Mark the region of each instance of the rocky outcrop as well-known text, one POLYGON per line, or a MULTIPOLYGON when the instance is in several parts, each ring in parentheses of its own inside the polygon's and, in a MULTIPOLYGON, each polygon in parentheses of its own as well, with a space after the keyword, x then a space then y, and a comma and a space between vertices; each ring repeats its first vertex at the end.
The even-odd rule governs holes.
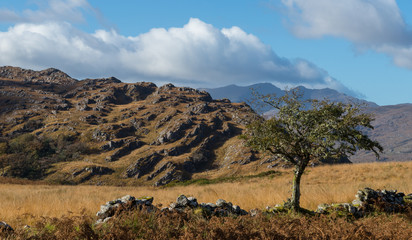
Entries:
POLYGON ((175 169, 177 168, 172 168, 163 175, 159 180, 155 182, 154 186, 156 186, 156 187, 165 185, 173 181, 180 181, 184 180, 182 172, 175 169))
POLYGON ((132 126, 125 125, 111 124, 105 124, 107 125, 99 126, 93 131, 92 138, 98 141, 105 141, 112 140, 118 138, 124 138, 128 137, 133 136, 135 135, 136 129, 132 126))
POLYGON ((107 156, 105 160, 108 162, 111 162, 116 161, 122 157, 127 155, 131 153, 132 151, 137 149, 143 145, 143 142, 137 141, 133 141, 126 143, 125 146, 124 146, 119 149, 118 149, 112 154, 108 156, 107 156))
POLYGON ((126 178, 130 178, 134 177, 135 178, 139 178, 146 174, 150 172, 154 167, 163 157, 162 155, 156 152, 154 153, 149 155, 145 157, 140 158, 134 163, 127 168, 123 175, 126 178))
POLYGON ((16 67, 6 66, 8 67, 0 67, 0 78, 4 78, 23 81, 28 82, 40 84, 43 83, 53 84, 72 85, 78 82, 65 73, 59 70, 54 68, 50 68, 45 70, 39 71, 28 70, 16 67))
POLYGON ((193 122, 190 118, 187 118, 187 119, 171 122, 164 130, 159 133, 159 136, 156 142, 158 145, 166 143, 173 142, 179 139, 183 136, 183 131, 187 129, 192 126, 193 122))
POLYGON ((239 145, 232 145, 230 146, 226 149, 222 164, 224 165, 222 166, 226 166, 234 164, 239 164, 244 165, 249 163, 255 160, 254 152, 247 148, 243 142, 239 145))
POLYGON ((163 172, 169 169, 169 170, 177 168, 175 167, 177 166, 173 163, 169 161, 170 162, 168 162, 164 164, 159 168, 151 174, 148 177, 147 175, 147 180, 149 181, 153 179, 163 172))
POLYGON ((109 141, 100 147, 101 150, 108 151, 116 149, 121 147, 128 142, 124 139, 119 139, 121 140, 113 140, 109 141))
POLYGON ((94 176, 102 175, 111 174, 115 171, 107 167, 97 166, 91 165, 93 166, 89 166, 78 169, 75 169, 72 173, 72 178, 74 178, 78 179, 79 182, 83 182, 88 180, 92 178, 94 176))

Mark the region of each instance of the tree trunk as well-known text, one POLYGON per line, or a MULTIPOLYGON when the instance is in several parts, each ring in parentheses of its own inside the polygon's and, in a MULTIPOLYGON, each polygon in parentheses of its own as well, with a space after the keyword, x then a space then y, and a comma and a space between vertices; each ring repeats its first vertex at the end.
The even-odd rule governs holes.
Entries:
POLYGON ((294 180, 293 178, 292 197, 291 203, 292 207, 292 210, 295 212, 299 212, 300 210, 300 185, 301 177, 305 169, 298 166, 296 166, 294 180))

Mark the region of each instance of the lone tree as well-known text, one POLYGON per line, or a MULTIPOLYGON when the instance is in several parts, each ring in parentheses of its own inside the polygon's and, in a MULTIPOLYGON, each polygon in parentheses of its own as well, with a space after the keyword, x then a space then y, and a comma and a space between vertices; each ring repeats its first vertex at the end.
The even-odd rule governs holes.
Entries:
POLYGON ((379 143, 370 139, 362 130, 367 128, 372 129, 371 121, 373 121, 371 115, 363 113, 359 105, 346 104, 338 102, 331 102, 327 100, 320 101, 316 100, 301 100, 302 94, 295 90, 288 90, 285 95, 281 97, 277 97, 273 95, 261 95, 257 94, 257 100, 276 109, 276 114, 271 118, 267 120, 260 118, 247 126, 247 132, 242 137, 247 140, 248 145, 254 149, 260 151, 266 151, 287 161, 295 166, 294 177, 292 190, 291 209, 296 212, 300 211, 300 184, 302 175, 309 162, 324 159, 338 159, 349 155, 353 155, 357 150, 361 149, 373 151, 378 158, 383 149, 379 143))

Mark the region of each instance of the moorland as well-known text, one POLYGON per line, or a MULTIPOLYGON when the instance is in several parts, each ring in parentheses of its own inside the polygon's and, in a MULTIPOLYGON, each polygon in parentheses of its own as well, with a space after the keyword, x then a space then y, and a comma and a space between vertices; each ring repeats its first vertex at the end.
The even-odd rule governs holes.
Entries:
MULTIPOLYGON (((359 219, 337 216, 281 214, 270 216, 222 218, 201 218, 187 213, 170 215, 134 213, 115 219, 102 227, 94 226, 95 214, 103 203, 126 195, 155 197, 153 204, 160 208, 169 205, 181 194, 195 197, 202 202, 214 202, 218 199, 225 199, 248 210, 281 204, 291 195, 292 167, 280 159, 253 151, 238 137, 248 123, 257 117, 255 111, 245 103, 234 103, 227 99, 214 100, 207 92, 168 84, 160 87, 150 83, 123 83, 115 78, 77 80, 56 69, 34 71, 11 67, 0 67, 0 201, 2 205, 0 221, 5 221, 16 229, 15 239, 58 239, 65 238, 96 239, 144 238, 163 239, 167 238, 234 239, 287 238, 332 239, 337 238, 360 239, 388 238, 407 239, 411 236, 411 210, 407 208, 403 213, 373 213, 368 217, 359 219)), ((374 106, 377 117, 377 131, 370 134, 380 139, 391 139, 382 145, 392 144, 381 162, 370 162, 370 153, 363 152, 351 159, 358 164, 351 164, 348 160, 327 162, 319 160, 305 171, 302 181, 302 207, 314 211, 320 203, 351 202, 358 190, 367 187, 378 189, 394 189, 407 194, 412 192, 412 165, 409 148, 409 128, 403 131, 396 127, 408 125, 409 120, 395 114, 397 107, 378 108, 374 106), (402 132, 402 142, 397 141, 398 132, 402 132), (398 116, 391 121, 389 115, 398 116)))

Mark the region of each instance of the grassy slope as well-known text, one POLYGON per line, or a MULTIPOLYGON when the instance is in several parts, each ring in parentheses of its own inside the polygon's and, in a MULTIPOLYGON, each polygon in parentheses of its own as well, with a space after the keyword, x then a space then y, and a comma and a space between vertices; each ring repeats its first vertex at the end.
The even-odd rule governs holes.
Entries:
MULTIPOLYGON (((155 205, 161 204, 165 206, 174 201, 178 195, 183 194, 196 197, 199 202, 214 202, 220 198, 230 201, 248 210, 254 208, 263 208, 268 205, 280 204, 289 197, 292 177, 291 170, 284 170, 282 173, 259 178, 242 178, 232 181, 226 180, 217 184, 178 186, 165 188, 143 187, 82 186, 34 185, 29 183, 25 185, 5 183, 8 179, 0 178, 4 183, 0 185, 0 200, 2 207, 0 214, 0 220, 16 225, 30 224, 41 216, 56 217, 73 214, 78 215, 83 211, 88 215, 93 216, 99 209, 101 204, 118 197, 128 194, 135 196, 153 196, 155 205)), ((303 207, 314 210, 319 203, 344 202, 352 201, 357 190, 364 187, 395 189, 407 193, 412 193, 412 162, 393 162, 391 163, 374 163, 350 165, 343 165, 323 166, 307 169, 302 181, 302 197, 301 202, 303 207)))

